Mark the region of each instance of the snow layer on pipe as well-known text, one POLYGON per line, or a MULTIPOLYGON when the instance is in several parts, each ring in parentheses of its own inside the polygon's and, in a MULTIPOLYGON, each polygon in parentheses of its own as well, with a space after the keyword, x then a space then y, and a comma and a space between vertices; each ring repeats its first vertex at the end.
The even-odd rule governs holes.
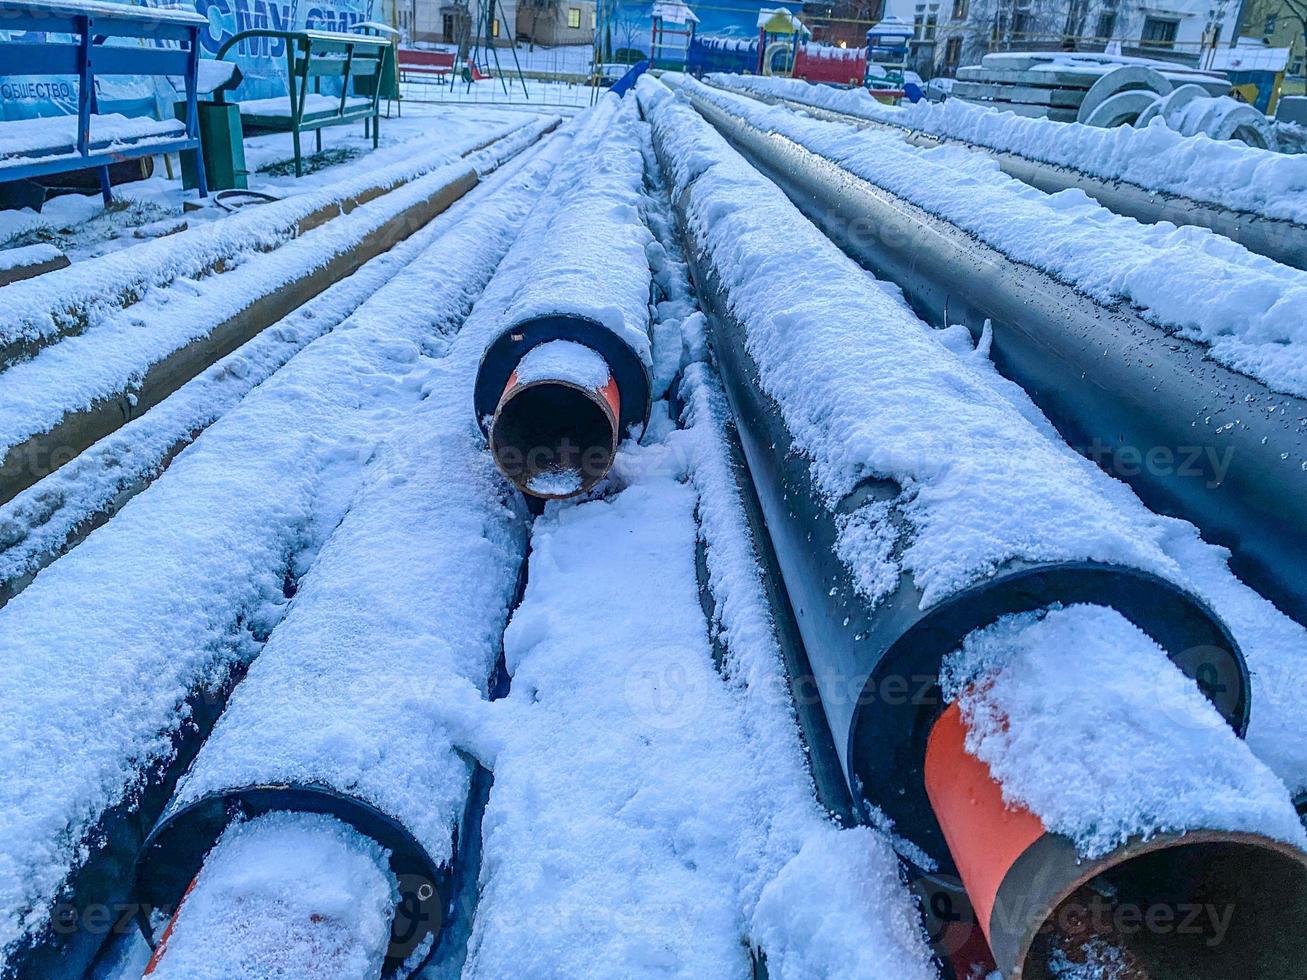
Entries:
MULTIPOLYGON (((505 299, 507 278, 495 277, 443 358, 421 364, 415 376, 427 396, 370 463, 347 514, 318 556, 285 619, 276 628, 174 795, 172 809, 214 792, 261 784, 319 784, 366 801, 398 820, 440 864, 452 859, 452 834, 461 818, 471 775, 470 761, 455 753, 437 712, 451 688, 485 689, 497 658, 526 542, 522 518, 467 412, 481 351, 505 299)), ((506 252, 567 141, 555 140, 533 163, 519 191, 493 201, 500 223, 485 229, 482 246, 490 255, 506 252)), ((401 296, 414 309, 423 309, 430 283, 414 276, 401 296)))
POLYGON ((1231 141, 1218 141, 1204 135, 1185 137, 1159 120, 1140 130, 1127 125, 1108 129, 999 112, 957 99, 892 107, 876 101, 865 89, 844 90, 783 77, 708 75, 715 84, 799 102, 925 133, 1072 169, 1092 177, 1110 181, 1118 180, 1234 210, 1307 224, 1307 157, 1274 152, 1231 141))
POLYGON ((725 283, 733 313, 746 328, 748 347, 760 370, 761 385, 777 402, 798 447, 810 456, 817 484, 832 507, 866 477, 891 478, 903 488, 895 501, 868 503, 841 517, 839 554, 865 596, 874 603, 896 587, 901 570, 911 572, 928 605, 991 573, 1008 559, 1115 561, 1175 578, 1179 567, 1161 550, 1159 534, 1129 523, 1075 463, 1061 454, 968 364, 958 360, 895 296, 844 255, 793 207, 776 186, 757 173, 684 102, 650 79, 638 90, 669 153, 677 193, 695 183, 689 218, 725 283), (895 515, 909 521, 915 532, 899 557, 895 515), (800 264, 805 276, 791 274, 800 264))
POLYGON ((988 357, 989 333, 984 335, 978 348, 966 327, 954 326, 938 335, 962 359, 972 362, 986 382, 1043 432, 1046 438, 1108 496, 1130 525, 1142 527, 1176 563, 1180 571, 1176 580, 1207 601, 1231 630, 1244 654, 1250 670, 1254 708, 1246 743, 1296 794, 1307 789, 1307 713, 1302 712, 1302 692, 1307 689, 1307 629, 1275 608, 1272 604, 1238 579, 1228 568, 1229 551, 1204 542, 1192 523, 1151 513, 1126 484, 1111 477, 1069 447, 1021 387, 1000 375, 988 357))
MULTIPOLYGON (((464 711, 465 739, 496 772, 486 819, 482 894, 464 977, 750 976, 746 942, 755 941, 752 911, 766 894, 769 912, 759 926, 773 976, 921 980, 934 975, 915 914, 888 847, 833 828, 816 807, 795 729, 782 666, 724 443, 724 402, 707 365, 698 362, 683 384, 690 426, 674 431, 665 400, 656 403, 645 446, 625 445, 599 500, 549 507, 536 524, 528 590, 504 639, 514 685, 508 698, 479 713, 464 711), (696 535, 704 533, 728 676, 715 671, 695 566, 696 535), (807 880, 804 865, 790 866, 807 841, 820 841, 837 884, 807 880), (799 903, 810 902, 830 923, 828 947, 811 949, 799 903), (865 897, 866 908, 825 901, 831 895, 865 897), (859 874, 876 866, 860 894, 859 874), (794 887, 770 885, 782 872, 794 887), (803 972, 820 963, 826 973, 803 972)), ((654 243, 648 253, 662 296, 654 329, 654 361, 664 388, 685 358, 703 358, 702 316, 694 310, 683 265, 672 247, 654 243)), ((654 229, 670 243, 665 200, 646 202, 654 229)))
MULTIPOLYGON (((143 416, 133 420, 0 508, 0 582, 11 582, 35 571, 93 516, 112 506, 119 495, 153 478, 164 466, 168 453, 190 441, 275 372, 308 343, 335 328, 445 230, 445 223, 433 222, 327 290, 214 365, 143 416)), ((471 196, 480 196, 482 189, 473 189, 471 196)))
POLYGON ((1097 606, 1073 606, 1006 617, 970 635, 944 665, 940 682, 947 700, 957 701, 968 726, 966 750, 988 765, 1008 805, 1025 805, 1049 830, 1070 837, 1083 857, 1096 859, 1133 838, 1148 839, 1160 833, 1203 829, 1254 832, 1307 848, 1307 837, 1283 784, 1217 714, 1195 682, 1173 665, 1159 646, 1115 611, 1097 606))
POLYGON ((329 816, 272 812, 245 823, 233 823, 207 857, 150 980, 313 980, 378 977, 390 938, 396 888, 385 851, 353 829, 329 816))
POLYGON ((556 380, 568 381, 583 387, 596 389, 601 388, 608 382, 609 368, 601 355, 584 345, 569 341, 551 341, 534 348, 523 357, 516 368, 517 382, 524 385, 539 381, 556 380))
POLYGON ((202 277, 220 265, 228 269, 248 261, 254 254, 278 248, 294 236, 297 222, 317 210, 340 203, 374 187, 393 187, 440 168, 489 138, 505 135, 522 125, 516 122, 466 135, 451 146, 429 143, 424 149, 410 144, 384 148, 369 156, 369 167, 329 186, 241 212, 176 234, 75 264, 38 278, 6 286, 0 293, 0 348, 17 342, 52 338, 67 330, 90 330, 154 290, 182 279, 202 277))
POLYGON ((1156 325, 1207 345, 1214 359, 1287 394, 1307 395, 1307 274, 1254 254, 1207 229, 1163 223, 1145 225, 1102 208, 1079 189, 1049 195, 1001 173, 995 160, 954 145, 925 149, 908 145, 896 134, 810 119, 785 108, 769 106, 680 77, 679 84, 764 131, 777 132, 856 175, 950 222, 1014 260, 1041 269, 1104 304, 1128 303, 1156 325))
POLYGON ((516 160, 483 184, 498 191, 494 207, 464 200, 436 220, 445 235, 334 332, 313 342, 182 453, 164 476, 73 552, 47 569, 0 613, 0 766, 0 790, 0 951, 45 924, 58 889, 80 857, 84 834, 104 810, 132 797, 145 768, 167 760, 179 705, 190 692, 255 652, 251 634, 265 637, 286 610, 283 586, 288 560, 299 574, 343 513, 357 484, 361 467, 398 417, 422 396, 424 347, 440 351, 503 254, 495 229, 505 222, 508 200, 533 197, 539 186, 516 160))
POLYGON ((607 94, 601 97, 578 136, 575 162, 550 190, 552 207, 531 222, 522 234, 536 245, 532 275, 523 278, 505 313, 504 326, 547 314, 563 313, 589 317, 611 330, 647 365, 651 359, 648 333, 650 274, 644 251, 650 239, 639 213, 643 166, 634 132, 639 119, 635 102, 607 94))
MULTIPOLYGON (((445 165, 286 244, 274 252, 258 255, 225 275, 200 281, 177 280, 167 289, 155 290, 140 302, 107 318, 98 328, 42 350, 36 357, 0 373, 0 455, 35 435, 48 431, 67 415, 107 398, 132 398, 132 389, 155 363, 211 331, 217 325, 248 307, 257 298, 287 286, 357 246, 360 240, 477 163, 478 155, 445 165)), ((551 118, 521 129, 511 146, 522 147, 555 121, 551 118)), ((498 159, 512 147, 499 145, 481 152, 485 159, 498 159)))

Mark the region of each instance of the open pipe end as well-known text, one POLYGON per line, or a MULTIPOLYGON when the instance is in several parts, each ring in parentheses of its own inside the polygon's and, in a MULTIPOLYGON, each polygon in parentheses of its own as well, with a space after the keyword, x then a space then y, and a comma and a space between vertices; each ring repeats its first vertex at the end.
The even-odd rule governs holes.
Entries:
POLYGON ((1298 850, 1257 834, 1206 831, 1130 845, 1089 866, 1037 926, 1033 922, 1022 942, 1021 970, 1012 975, 1027 980, 1054 980, 1068 976, 1101 976, 1106 980, 1228 980, 1233 977, 1256 980, 1302 976, 1307 963, 1302 937, 1307 921, 1307 860, 1298 850))
POLYGON ((541 499, 565 499, 585 493, 603 478, 612 466, 619 440, 619 392, 611 373, 603 387, 593 388, 562 379, 541 379, 522 384, 515 371, 507 383, 490 426, 490 447, 498 469, 524 493, 541 499))
POLYGON ((955 702, 939 717, 931 731, 925 769, 928 794, 998 968, 1005 980, 1230 980, 1266 980, 1307 975, 1307 950, 1300 939, 1307 926, 1307 853, 1258 834, 1209 830, 1157 835, 1147 841, 1133 841, 1096 860, 1081 859, 1071 839, 1048 832, 1038 818, 1024 808, 1008 806, 987 765, 966 751, 967 727, 955 702))

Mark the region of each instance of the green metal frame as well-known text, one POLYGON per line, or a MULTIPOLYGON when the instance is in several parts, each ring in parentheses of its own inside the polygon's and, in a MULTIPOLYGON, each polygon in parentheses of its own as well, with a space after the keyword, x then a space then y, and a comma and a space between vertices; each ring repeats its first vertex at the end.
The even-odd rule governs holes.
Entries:
MULTIPOLYGON (((303 174, 301 134, 308 131, 315 132, 317 150, 321 151, 321 129, 362 119, 368 135, 370 119, 373 148, 378 147, 381 85, 372 84, 368 105, 349 106, 351 80, 381 77, 387 68, 393 71, 394 48, 390 43, 377 37, 313 31, 293 32, 260 29, 239 32, 222 45, 216 56, 222 60, 245 40, 253 38, 281 39, 285 43, 287 66, 287 94, 290 111, 288 116, 241 113, 242 126, 247 133, 290 132, 294 143, 296 177, 303 174), (311 83, 314 94, 320 94, 320 84, 323 77, 341 78, 340 100, 333 110, 306 113, 305 106, 311 83)), ((224 99, 224 86, 214 93, 220 104, 224 99)))

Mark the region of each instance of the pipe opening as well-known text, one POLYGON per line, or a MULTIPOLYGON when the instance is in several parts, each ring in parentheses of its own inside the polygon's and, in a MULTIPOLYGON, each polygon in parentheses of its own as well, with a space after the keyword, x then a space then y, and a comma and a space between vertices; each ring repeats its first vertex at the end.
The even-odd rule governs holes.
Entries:
POLYGON ((1199 841, 1169 843, 1125 859, 1103 870, 1063 899, 1034 936, 1019 976, 1024 980, 1231 980, 1263 980, 1301 976, 1307 959, 1302 942, 1302 929, 1307 920, 1307 863, 1289 848, 1252 835, 1204 833, 1199 841))
POLYGON ((601 392, 560 381, 544 381, 528 385, 512 386, 505 393, 493 421, 490 436, 491 449, 499 470, 525 493, 545 499, 562 499, 584 493, 600 481, 612 465, 618 442, 617 418, 601 392))

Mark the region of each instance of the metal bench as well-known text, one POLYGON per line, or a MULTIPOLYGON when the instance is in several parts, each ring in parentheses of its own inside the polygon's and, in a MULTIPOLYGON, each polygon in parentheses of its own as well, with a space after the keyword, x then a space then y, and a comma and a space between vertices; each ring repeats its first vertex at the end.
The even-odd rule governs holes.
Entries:
MULTIPOLYGON (((247 40, 260 38, 281 39, 285 45, 287 64, 287 96, 233 102, 238 105, 245 134, 288 132, 293 136, 296 176, 303 176, 301 134, 309 130, 315 133, 317 150, 321 151, 321 129, 363 119, 367 135, 370 120, 373 148, 377 147, 381 85, 372 84, 369 96, 350 95, 350 81, 365 78, 374 80, 380 76, 394 48, 388 41, 375 36, 317 31, 292 32, 259 29, 239 32, 222 45, 216 56, 223 61, 247 40), (322 78, 340 79, 340 95, 321 94, 322 78)), ((233 85, 220 86, 214 95, 220 104, 233 85)))
POLYGON ((434 76, 443 83, 446 78, 452 83, 457 56, 453 52, 412 49, 399 49, 399 67, 401 80, 406 80, 415 75, 419 76, 426 75, 434 76))
MULTIPOLYGON (((11 76, 75 76, 78 81, 78 115, 0 122, 0 184, 79 170, 97 169, 105 204, 112 200, 108 166, 127 159, 201 149, 196 100, 196 82, 200 55, 199 32, 208 28, 208 20, 192 11, 138 7, 94 0, 0 0, 0 18, 6 31, 30 31, 73 36, 73 41, 0 40, 0 73, 11 76), (185 118, 181 121, 99 115, 95 81, 100 76, 181 76, 185 83, 185 118), (176 46, 113 45, 105 42, 112 38, 139 39, 176 46)), ((206 195, 201 163, 200 196, 206 195)))

